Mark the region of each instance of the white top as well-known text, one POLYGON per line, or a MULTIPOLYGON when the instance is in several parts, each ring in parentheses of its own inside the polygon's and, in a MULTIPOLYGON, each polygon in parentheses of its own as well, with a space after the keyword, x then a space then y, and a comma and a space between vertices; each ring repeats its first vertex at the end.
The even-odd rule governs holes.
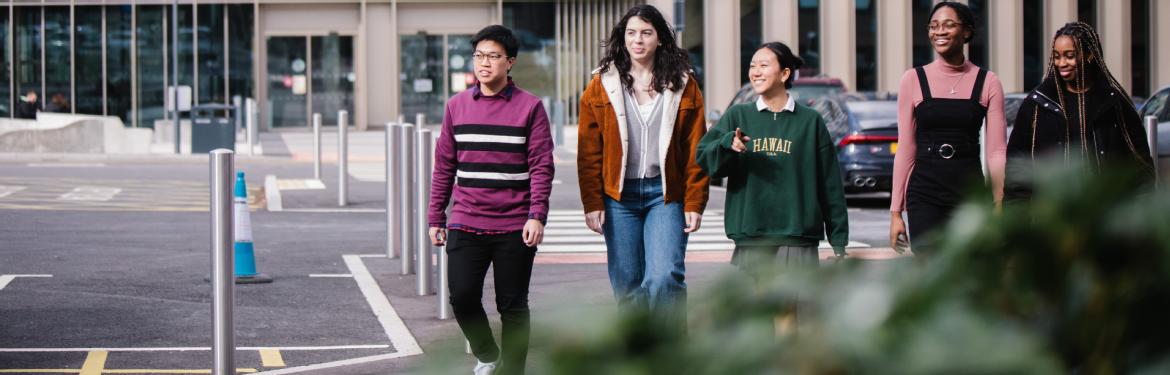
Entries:
MULTIPOLYGON (((795 112, 795 102, 793 93, 788 93, 788 97, 785 105, 780 112, 795 112)), ((770 110, 768 106, 765 102, 762 96, 757 98, 756 103, 757 111, 761 111, 770 110)))

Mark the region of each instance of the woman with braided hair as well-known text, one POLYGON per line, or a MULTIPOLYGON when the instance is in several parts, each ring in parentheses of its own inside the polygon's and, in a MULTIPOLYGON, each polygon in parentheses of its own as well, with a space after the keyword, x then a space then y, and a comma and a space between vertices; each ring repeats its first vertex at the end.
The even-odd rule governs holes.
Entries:
POLYGON ((1098 34, 1090 25, 1079 22, 1069 22, 1056 32, 1046 76, 1040 85, 1030 92, 1020 109, 1008 145, 1007 175, 1005 190, 1005 200, 1028 200, 1032 194, 1032 177, 1033 162, 1038 158, 1049 157, 1066 162, 1081 162, 1093 172, 1107 166, 1123 166, 1135 168, 1144 173, 1152 182, 1154 165, 1150 155, 1146 136, 1138 114, 1126 90, 1118 83, 1105 64, 1098 34))
POLYGON ((971 8, 961 3, 946 1, 934 5, 928 27, 930 40, 938 57, 934 62, 906 71, 901 80, 898 98, 898 146, 893 169, 890 232, 890 246, 900 253, 906 245, 908 233, 911 248, 916 256, 930 255, 935 249, 932 232, 946 224, 970 186, 980 185, 985 181, 980 159, 980 130, 985 129, 985 151, 992 191, 997 203, 1001 195, 1005 157, 1006 131, 1003 88, 997 76, 967 60, 964 54, 964 46, 974 38, 977 24, 971 8), (907 212, 909 232, 903 219, 903 211, 907 212))

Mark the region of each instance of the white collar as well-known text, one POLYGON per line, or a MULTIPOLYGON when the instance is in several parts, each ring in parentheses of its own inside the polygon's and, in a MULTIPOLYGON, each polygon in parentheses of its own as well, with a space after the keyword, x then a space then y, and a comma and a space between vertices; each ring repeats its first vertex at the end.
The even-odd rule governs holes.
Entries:
MULTIPOLYGON (((779 112, 795 112, 795 101, 792 93, 789 92, 786 104, 779 112)), ((764 101, 762 96, 759 96, 756 101, 756 105, 757 111, 761 111, 770 110, 766 103, 764 101)))

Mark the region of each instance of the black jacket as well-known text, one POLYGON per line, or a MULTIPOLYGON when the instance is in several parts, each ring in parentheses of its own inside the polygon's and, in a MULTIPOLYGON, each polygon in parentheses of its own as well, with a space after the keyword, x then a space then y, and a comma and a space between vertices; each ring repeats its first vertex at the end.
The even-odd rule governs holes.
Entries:
MULTIPOLYGON (((1068 147, 1068 158, 1074 161, 1079 159, 1083 152, 1080 146, 1081 130, 1078 124, 1069 124, 1059 98, 1055 78, 1050 76, 1031 92, 1020 106, 1007 147, 1007 161, 1004 192, 1005 200, 1022 200, 1030 198, 1032 191, 1032 171, 1034 159, 1045 157, 1062 157, 1068 147)), ((1144 130, 1137 111, 1123 93, 1116 90, 1104 79, 1098 79, 1088 93, 1085 102, 1086 143, 1089 154, 1084 155, 1089 169, 1096 171, 1103 165, 1122 163, 1136 166, 1148 174, 1149 180, 1153 180, 1153 164, 1144 130)), ((1065 100, 1070 101, 1076 98, 1066 92, 1065 100)))
POLYGON ((18 98, 15 106, 14 117, 22 119, 35 119, 38 108, 39 110, 38 102, 29 102, 24 100, 24 98, 18 98))

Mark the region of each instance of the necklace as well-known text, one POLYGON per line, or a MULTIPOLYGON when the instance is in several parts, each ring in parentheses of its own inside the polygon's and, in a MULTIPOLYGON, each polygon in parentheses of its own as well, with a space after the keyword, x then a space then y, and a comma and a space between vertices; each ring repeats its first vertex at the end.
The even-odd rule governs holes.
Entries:
POLYGON ((950 89, 949 94, 953 95, 959 93, 956 90, 957 85, 958 85, 968 72, 964 72, 955 82, 950 89))

